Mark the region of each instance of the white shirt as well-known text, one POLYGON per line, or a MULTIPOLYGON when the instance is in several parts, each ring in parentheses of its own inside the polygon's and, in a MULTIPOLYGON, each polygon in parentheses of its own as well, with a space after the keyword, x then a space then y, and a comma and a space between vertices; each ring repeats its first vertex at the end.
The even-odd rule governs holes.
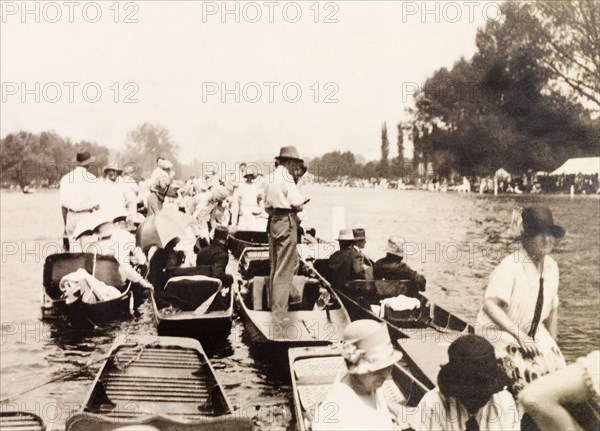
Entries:
POLYGON ((265 208, 288 209, 300 206, 304 204, 304 198, 300 193, 292 175, 283 165, 279 165, 274 172, 270 174, 265 191, 265 208))
MULTIPOLYGON (((438 387, 426 393, 421 400, 417 408, 412 411, 406 410, 413 428, 417 431, 462 431, 466 429, 466 425, 469 415, 465 407, 453 397, 446 397, 440 393, 438 387)), ((480 431, 517 431, 521 429, 521 414, 514 399, 508 391, 503 390, 492 395, 489 401, 479 410, 475 416, 479 425, 480 431)))
POLYGON ((97 199, 97 185, 99 180, 96 176, 89 172, 85 168, 78 166, 61 178, 60 185, 60 205, 76 212, 86 210, 90 210, 98 204, 97 199))
POLYGON ((107 178, 104 178, 98 182, 97 189, 98 196, 97 200, 101 210, 108 210, 112 214, 126 214, 126 202, 125 189, 121 183, 112 181, 107 178))

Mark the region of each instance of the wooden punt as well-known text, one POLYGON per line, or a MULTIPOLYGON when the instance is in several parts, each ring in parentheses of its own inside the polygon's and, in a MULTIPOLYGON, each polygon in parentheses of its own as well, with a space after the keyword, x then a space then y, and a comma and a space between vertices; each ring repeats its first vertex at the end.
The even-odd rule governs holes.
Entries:
POLYGON ((211 345, 220 345, 226 341, 231 331, 234 307, 233 293, 231 287, 223 287, 220 280, 212 277, 212 267, 208 266, 185 268, 167 268, 168 281, 161 291, 155 291, 152 296, 152 302, 158 334, 164 336, 180 336, 198 339, 205 348, 211 345), (195 310, 204 303, 207 307, 205 311, 200 313, 195 310))
POLYGON ((131 289, 130 284, 123 284, 121 277, 118 270, 119 264, 113 256, 96 255, 91 253, 60 253, 47 256, 44 264, 43 275, 43 314, 47 315, 56 310, 64 314, 71 322, 79 324, 99 324, 119 318, 131 317, 130 309, 131 289), (111 300, 94 303, 85 303, 80 299, 70 304, 66 304, 59 286, 61 279, 66 275, 75 271, 82 268, 99 280, 120 290, 121 295, 111 300))
POLYGON ((46 426, 40 417, 31 413, 20 411, 4 411, 0 413, 0 430, 5 431, 46 431, 46 426))
MULTIPOLYGON (((295 415, 297 428, 301 431, 309 431, 316 411, 319 405, 325 397, 336 376, 347 368, 345 363, 336 346, 318 346, 316 347, 307 347, 293 348, 288 351, 289 363, 293 392, 295 415)), ((397 363, 393 367, 391 380, 387 380, 382 387, 387 400, 402 403, 410 407, 415 407, 424 394, 430 389, 417 379, 401 364, 397 363)), ((321 418, 318 420, 327 420, 327 418, 321 418)))
POLYGON ((202 430, 206 429, 237 430, 252 430, 251 420, 234 416, 233 409, 206 355, 199 342, 190 338, 139 336, 134 336, 126 342, 114 346, 108 359, 99 371, 83 404, 82 410, 68 419, 66 425, 66 431, 99 431, 119 429, 135 429, 134 425, 155 426, 159 429, 202 430))
POLYGON ((253 342, 262 345, 285 348, 293 346, 330 344, 341 339, 343 329, 350 323, 350 319, 344 306, 334 291, 319 280, 313 278, 303 277, 303 291, 301 301, 295 304, 290 304, 288 312, 281 316, 275 316, 268 308, 268 277, 257 277, 240 286, 236 286, 236 297, 243 323, 253 342), (313 309, 321 293, 321 289, 327 290, 331 298, 329 305, 324 309, 313 309))

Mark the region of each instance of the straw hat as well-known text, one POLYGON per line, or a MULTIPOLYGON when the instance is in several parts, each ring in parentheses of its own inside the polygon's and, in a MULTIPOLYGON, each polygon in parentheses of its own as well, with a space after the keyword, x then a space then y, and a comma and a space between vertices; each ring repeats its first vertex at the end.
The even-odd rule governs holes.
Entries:
POLYGON ((119 166, 118 162, 114 161, 110 163, 103 169, 104 174, 105 173, 111 170, 119 173, 119 174, 123 172, 123 171, 119 166))
POLYGON ((403 237, 399 236, 389 236, 386 251, 387 253, 397 255, 395 256, 403 257, 404 246, 406 241, 403 237))
POLYGON ((351 229, 341 229, 339 232, 338 241, 354 241, 355 239, 353 233, 351 229))
POLYGON ((258 177, 258 170, 256 166, 250 165, 252 166, 247 167, 247 168, 243 176, 244 176, 244 178, 250 177, 254 178, 253 179, 258 177))
POLYGON ((376 371, 391 366, 402 358, 402 353, 393 348, 387 328, 385 324, 369 319, 352 321, 345 329, 343 333, 342 350, 342 356, 344 357, 348 370, 349 374, 364 374, 376 371))
POLYGON ((277 160, 283 160, 287 159, 296 160, 302 162, 304 160, 300 157, 298 152, 295 146, 283 146, 285 147, 281 147, 279 156, 274 157, 277 160))

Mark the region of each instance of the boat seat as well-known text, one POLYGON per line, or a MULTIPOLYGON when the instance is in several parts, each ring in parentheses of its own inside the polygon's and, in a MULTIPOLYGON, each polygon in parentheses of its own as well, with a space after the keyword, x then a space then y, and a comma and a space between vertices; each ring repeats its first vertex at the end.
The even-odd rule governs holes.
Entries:
POLYGON ((181 276, 191 276, 200 275, 208 277, 212 277, 212 265, 202 265, 204 266, 182 267, 168 267, 163 269, 165 276, 167 280, 174 277, 181 276))
POLYGON ((180 276, 169 279, 163 290, 156 290, 156 298, 160 309, 172 305, 184 311, 193 311, 208 299, 220 289, 222 285, 219 279, 198 275, 193 276, 180 276))

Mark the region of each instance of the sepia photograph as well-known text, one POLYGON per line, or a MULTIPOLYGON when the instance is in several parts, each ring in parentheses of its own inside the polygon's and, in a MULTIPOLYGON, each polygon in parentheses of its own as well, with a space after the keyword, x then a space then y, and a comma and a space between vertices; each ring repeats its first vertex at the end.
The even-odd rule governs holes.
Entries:
POLYGON ((0 431, 400 430, 407 431, 600 431, 600 0, 81 1, 0 1, 0 431))

